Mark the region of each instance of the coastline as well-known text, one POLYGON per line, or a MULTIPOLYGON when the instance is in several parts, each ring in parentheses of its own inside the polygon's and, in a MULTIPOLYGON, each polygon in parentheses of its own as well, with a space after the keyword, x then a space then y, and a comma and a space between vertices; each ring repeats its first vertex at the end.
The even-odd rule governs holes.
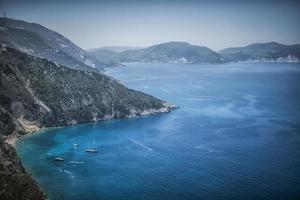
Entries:
POLYGON ((6 196, 17 196, 14 194, 18 193, 19 199, 23 199, 27 196, 33 197, 29 199, 46 200, 47 196, 42 188, 31 175, 22 164, 21 160, 17 152, 17 143, 18 139, 29 135, 42 133, 48 129, 53 129, 62 128, 70 126, 79 124, 92 123, 110 120, 123 119, 128 119, 150 115, 168 113, 175 109, 180 108, 176 106, 167 102, 163 102, 163 107, 155 109, 156 108, 147 109, 142 111, 132 110, 129 114, 124 117, 114 117, 114 115, 107 115, 102 118, 94 119, 87 121, 83 121, 79 122, 72 120, 63 125, 47 127, 43 126, 39 123, 35 121, 29 121, 23 118, 15 119, 18 125, 14 127, 13 132, 9 135, 5 136, 1 136, 0 141, 3 145, 0 149, 0 165, 4 165, 4 171, 0 173, 3 173, 7 174, 5 178, 4 176, 0 182, 1 186, 1 191, 6 191, 0 195, 0 199, 5 198, 3 199, 7 199, 6 196), (7 182, 7 181, 14 182, 13 186, 7 185, 2 185, 7 182), (12 168, 7 166, 7 162, 12 168))
MULTIPOLYGON (((5 142, 10 145, 16 150, 16 146, 17 140, 25 136, 33 134, 38 134, 48 129, 54 129, 67 127, 80 124, 92 123, 119 119, 128 119, 145 116, 150 115, 162 114, 171 112, 171 110, 178 109, 179 107, 175 105, 166 102, 164 105, 165 107, 158 109, 152 109, 146 110, 140 113, 136 112, 132 112, 134 113, 122 118, 116 118, 104 116, 106 117, 99 119, 95 119, 91 121, 82 122, 72 121, 69 123, 65 125, 61 126, 55 126, 43 127, 35 126, 34 129, 30 129, 23 127, 25 129, 24 134, 18 134, 14 133, 5 137, 5 142)), ((31 125, 33 124, 31 121, 31 125)))
POLYGON ((10 145, 16 149, 16 143, 18 139, 19 138, 23 136, 20 135, 16 135, 18 136, 7 136, 9 137, 5 139, 5 142, 10 145))
POLYGON ((16 149, 17 141, 23 137, 26 136, 36 134, 40 134, 44 131, 48 130, 49 129, 56 129, 63 128, 71 125, 67 125, 65 126, 60 126, 46 127, 42 127, 37 130, 36 130, 32 132, 26 132, 26 133, 21 135, 19 134, 13 134, 6 137, 8 138, 5 138, 5 142, 10 145, 15 149, 16 149))

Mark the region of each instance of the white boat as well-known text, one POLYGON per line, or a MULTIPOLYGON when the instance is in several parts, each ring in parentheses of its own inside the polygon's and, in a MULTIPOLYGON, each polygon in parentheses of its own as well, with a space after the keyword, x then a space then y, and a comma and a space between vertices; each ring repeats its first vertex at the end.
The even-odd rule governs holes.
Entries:
POLYGON ((85 152, 90 153, 98 153, 98 151, 94 146, 94 139, 93 137, 92 144, 92 148, 89 142, 89 148, 85 150, 85 152))
POLYGON ((57 157, 53 160, 58 161, 64 161, 64 159, 60 157, 57 157))
POLYGON ((90 153, 98 153, 98 150, 91 148, 89 148, 85 150, 85 152, 90 153))
POLYGON ((74 148, 81 146, 79 144, 75 143, 73 145, 74 148))

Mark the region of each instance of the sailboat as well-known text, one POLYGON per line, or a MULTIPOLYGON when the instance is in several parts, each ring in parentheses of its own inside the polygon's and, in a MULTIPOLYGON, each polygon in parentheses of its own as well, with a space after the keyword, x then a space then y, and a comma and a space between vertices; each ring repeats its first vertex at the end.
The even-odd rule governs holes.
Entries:
POLYGON ((90 153, 98 153, 98 151, 94 146, 94 139, 93 137, 92 143, 92 147, 90 146, 90 142, 89 144, 89 148, 85 150, 85 152, 90 153))

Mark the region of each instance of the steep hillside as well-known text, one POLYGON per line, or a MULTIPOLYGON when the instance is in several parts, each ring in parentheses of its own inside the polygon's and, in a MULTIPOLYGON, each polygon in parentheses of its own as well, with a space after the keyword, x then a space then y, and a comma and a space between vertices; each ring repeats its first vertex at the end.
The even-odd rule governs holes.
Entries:
POLYGON ((113 79, 101 74, 81 71, 69 69, 45 60, 36 58, 9 48, 2 48, 0 56, 1 70, 1 90, 0 94, 3 101, 1 105, 7 105, 3 108, 10 113, 16 119, 25 119, 32 122, 35 122, 37 126, 49 126, 64 125, 79 122, 83 122, 115 118, 119 118, 130 117, 142 114, 150 113, 165 112, 170 110, 170 105, 149 95, 126 88, 113 79))
POLYGON ((173 106, 163 101, 146 94, 129 89, 120 84, 115 80, 102 74, 93 72, 75 70, 67 68, 44 59, 37 58, 8 47, 2 47, 0 51, 0 175, 0 199, 8 200, 19 199, 44 199, 43 193, 39 189, 35 182, 26 174, 20 163, 13 148, 3 141, 9 139, 14 138, 20 135, 36 131, 43 127, 67 125, 84 122, 88 122, 116 118, 122 118, 155 113, 169 112, 173 106))
POLYGON ((100 62, 96 59, 87 54, 87 53, 68 39, 62 35, 56 32, 38 24, 34 23, 29 23, 24 21, 7 18, 0 18, 0 43, 1 43, 19 50, 26 53, 39 57, 48 59, 49 60, 63 65, 73 69, 95 71, 94 67, 99 70, 100 70, 107 65, 100 62))
POLYGON ((278 43, 274 42, 271 42, 267 43, 257 43, 253 44, 243 47, 227 48, 223 50, 219 51, 225 59, 229 62, 244 61, 279 61, 291 62, 300 60, 300 46, 299 44, 293 45, 285 45, 278 43))
MULTIPOLYGON (((42 200, 46 199, 45 195, 41 192, 35 181, 27 174, 22 166, 20 161, 18 158, 14 148, 10 145, 4 142, 4 138, 0 134, 0 199, 5 200, 15 200, 19 199, 26 200, 42 200)), ((0 117, 2 114, 0 110, 0 117)))

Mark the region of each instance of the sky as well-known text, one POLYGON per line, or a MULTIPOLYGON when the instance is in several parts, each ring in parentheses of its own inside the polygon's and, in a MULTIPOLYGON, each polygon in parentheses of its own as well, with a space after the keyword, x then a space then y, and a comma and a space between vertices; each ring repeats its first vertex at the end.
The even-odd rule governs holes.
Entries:
POLYGON ((140 0, 87 0, 83 1, 77 0, 54 0, 50 1, 40 0, 0 0, 0 12, 6 11, 7 17, 38 23, 62 34, 84 49, 95 48, 103 46, 129 46, 142 47, 170 41, 182 41, 197 45, 206 46, 214 50, 219 50, 227 47, 242 46, 257 42, 267 42, 274 41, 286 44, 300 43, 300 0, 284 0, 280 1, 268 0, 254 0, 250 1, 242 0, 150 0, 146 1, 140 0))

